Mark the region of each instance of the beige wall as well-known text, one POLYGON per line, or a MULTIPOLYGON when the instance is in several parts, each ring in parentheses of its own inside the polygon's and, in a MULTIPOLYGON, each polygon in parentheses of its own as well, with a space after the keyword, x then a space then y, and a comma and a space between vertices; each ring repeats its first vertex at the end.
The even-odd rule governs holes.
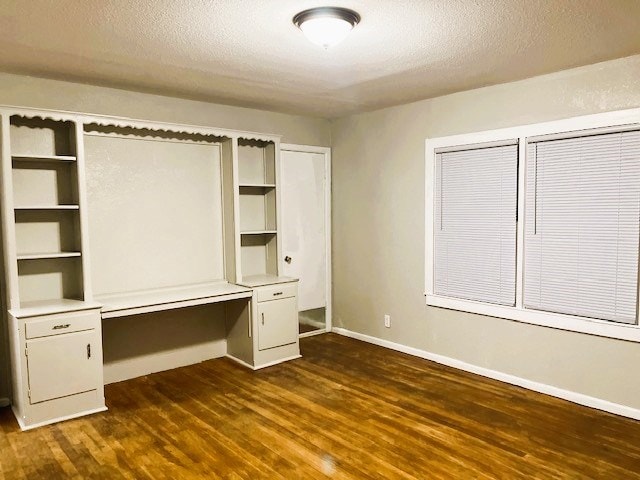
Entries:
POLYGON ((640 409, 640 384, 637 373, 640 362, 640 344, 614 340, 424 306, 424 142, 426 138, 539 122, 578 115, 640 106, 640 55, 517 82, 474 90, 335 120, 332 125, 333 191, 333 277, 334 325, 502 372, 640 409), (384 313, 392 315, 392 328, 383 328, 384 313))
POLYGON ((283 142, 326 146, 330 146, 330 128, 328 122, 322 119, 284 114, 252 109, 235 107, 134 92, 31 77, 0 73, 0 104, 64 110, 129 117, 139 119, 201 125, 283 135, 283 142))
MULTIPOLYGON (((178 123, 185 123, 284 135, 282 142, 326 146, 330 146, 330 126, 328 120, 234 107, 86 85, 0 73, 0 104, 55 109, 120 116, 178 123)), ((191 363, 219 356, 225 353, 223 317, 221 309, 212 307, 207 309, 189 309, 113 320, 103 322, 104 336, 105 380, 116 381, 154 371, 191 363)), ((9 394, 3 359, 5 342, 0 328, 0 400, 9 394)))
MULTIPOLYGON (((640 383, 635 372, 640 361, 640 345, 516 323, 509 321, 426 307, 424 303, 424 138, 537 122, 577 115, 640 106, 640 55, 533 79, 475 90, 336 120, 331 124, 322 120, 34 78, 0 74, 0 104, 71 110, 284 134, 284 142, 333 146, 333 225, 334 325, 569 390, 640 408, 640 383), (383 328, 383 314, 392 314, 392 329, 383 328)), ((137 373, 153 366, 186 363, 210 352, 212 357, 221 354, 221 331, 205 322, 204 317, 222 321, 219 310, 196 310, 186 320, 194 337, 178 336, 174 344, 168 343, 180 318, 164 313, 158 316, 130 317, 105 324, 105 356, 110 379, 120 379, 132 365, 137 373), (153 329, 153 349, 148 349, 146 333, 153 329), (197 341, 198 332, 212 341, 208 346, 197 341)), ((0 377, 0 399, 4 383, 0 377)))

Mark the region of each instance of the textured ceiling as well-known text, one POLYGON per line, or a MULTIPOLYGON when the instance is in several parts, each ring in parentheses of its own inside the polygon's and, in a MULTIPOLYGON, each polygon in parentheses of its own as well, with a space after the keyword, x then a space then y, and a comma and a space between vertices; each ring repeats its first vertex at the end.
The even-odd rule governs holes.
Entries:
POLYGON ((159 93, 215 102, 327 117, 334 117, 493 84, 640 53, 640 0, 345 0, 322 2, 315 0, 0 0, 0 70, 159 93), (363 20, 344 42, 327 51, 308 42, 290 21, 294 14, 306 8, 330 4, 358 10, 363 20))

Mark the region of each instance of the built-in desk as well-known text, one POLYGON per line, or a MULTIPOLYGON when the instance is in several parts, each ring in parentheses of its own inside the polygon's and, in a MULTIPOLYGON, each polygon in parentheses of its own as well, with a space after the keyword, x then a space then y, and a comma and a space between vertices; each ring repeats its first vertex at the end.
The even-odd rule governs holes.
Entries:
MULTIPOLYGON (((177 309, 224 302, 205 316, 215 320, 224 318, 226 355, 253 370, 299 357, 297 297, 297 280, 280 276, 283 269, 279 166, 280 136, 274 135, 65 112, 0 106, 0 196, 3 262, 12 374, 13 411, 23 429, 105 410, 102 346, 118 348, 109 344, 124 337, 120 334, 102 338, 102 325, 107 321, 111 332, 138 327, 136 315, 175 310, 175 319, 189 318, 194 311, 179 313, 177 309)), ((176 352, 176 365, 183 364, 176 352)))
POLYGON ((214 283, 202 284, 166 289, 161 289, 108 296, 96 296, 96 301, 102 304, 101 317, 106 319, 160 311, 193 306, 209 304, 244 298, 252 298, 252 289, 226 282, 218 282, 214 283))
POLYGON ((242 285, 219 282, 145 291, 121 295, 97 296, 96 300, 102 305, 101 316, 103 320, 113 318, 230 301, 225 310, 225 318, 227 330, 227 356, 251 369, 259 369, 283 361, 300 357, 298 340, 297 317, 297 279, 288 277, 268 275, 256 275, 242 279, 242 285))

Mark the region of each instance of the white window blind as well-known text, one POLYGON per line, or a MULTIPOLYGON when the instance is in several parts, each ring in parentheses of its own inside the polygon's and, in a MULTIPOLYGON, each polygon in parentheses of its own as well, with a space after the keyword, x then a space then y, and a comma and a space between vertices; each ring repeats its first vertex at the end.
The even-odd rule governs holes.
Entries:
POLYGON ((532 143, 528 145, 526 180, 526 200, 524 306, 529 308, 627 323, 636 323, 640 202, 640 131, 632 131, 532 143))
POLYGON ((517 144, 494 147, 436 153, 436 173, 434 211, 434 294, 505 305, 515 305, 518 150, 517 144))

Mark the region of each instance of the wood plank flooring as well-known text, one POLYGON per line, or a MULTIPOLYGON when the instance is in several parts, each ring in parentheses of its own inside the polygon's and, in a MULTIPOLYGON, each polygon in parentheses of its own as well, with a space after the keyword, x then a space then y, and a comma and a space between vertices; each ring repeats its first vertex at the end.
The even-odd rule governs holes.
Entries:
POLYGON ((179 479, 186 478, 264 479, 469 479, 569 478, 640 479, 640 422, 622 418, 329 333, 301 340, 304 358, 253 373, 224 358, 106 386, 108 412, 21 433, 9 409, 0 409, 0 478, 126 478, 179 479))

